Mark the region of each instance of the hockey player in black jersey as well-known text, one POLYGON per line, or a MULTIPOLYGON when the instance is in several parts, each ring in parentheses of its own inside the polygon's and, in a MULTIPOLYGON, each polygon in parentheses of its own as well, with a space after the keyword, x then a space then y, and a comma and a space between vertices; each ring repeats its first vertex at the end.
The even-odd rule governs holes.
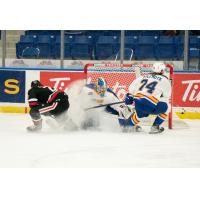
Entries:
POLYGON ((30 115, 32 119, 34 125, 27 127, 27 130, 32 132, 36 131, 40 131, 42 128, 42 120, 41 115, 52 116, 56 119, 58 119, 64 112, 68 110, 69 106, 68 95, 62 91, 46 86, 44 86, 37 80, 31 82, 31 88, 28 92, 28 100, 30 108, 30 115))

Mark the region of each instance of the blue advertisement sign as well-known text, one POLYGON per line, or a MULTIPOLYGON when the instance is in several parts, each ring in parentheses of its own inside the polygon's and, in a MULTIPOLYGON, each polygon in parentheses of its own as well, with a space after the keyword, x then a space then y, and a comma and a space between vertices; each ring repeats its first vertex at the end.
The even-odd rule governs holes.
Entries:
POLYGON ((25 103, 25 71, 20 71, 0 70, 0 102, 4 102, 19 103, 25 103))

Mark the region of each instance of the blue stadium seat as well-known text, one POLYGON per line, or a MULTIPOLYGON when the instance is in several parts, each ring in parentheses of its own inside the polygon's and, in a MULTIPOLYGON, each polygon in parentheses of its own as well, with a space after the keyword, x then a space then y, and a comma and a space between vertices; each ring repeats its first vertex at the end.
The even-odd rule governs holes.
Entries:
POLYGON ((51 43, 50 36, 48 35, 40 35, 39 37, 38 35, 37 47, 39 50, 39 57, 42 58, 50 58, 51 56, 51 43))
POLYGON ((36 35, 21 35, 20 38, 20 42, 23 43, 36 43, 38 39, 38 36, 36 35))
MULTIPOLYGON (((129 60, 129 61, 133 60, 134 56, 134 52, 133 49, 129 48, 124 48, 124 60, 129 60)), ((115 61, 122 59, 120 57, 120 51, 116 54, 115 59, 115 61)))
POLYGON ((184 49, 184 36, 174 36, 175 40, 176 48, 177 59, 179 60, 183 59, 183 57, 184 51, 183 53, 184 49))
POLYGON ((151 59, 156 57, 155 54, 155 50, 158 38, 157 36, 139 36, 138 38, 138 42, 135 49, 135 55, 136 59, 151 59))
POLYGON ((40 50, 36 47, 27 47, 23 50, 21 58, 39 58, 40 50))
POLYGON ((60 46, 61 41, 61 37, 59 36, 57 36, 55 41, 55 45, 53 50, 54 54, 53 52, 54 58, 60 58, 60 50, 61 44, 60 46))
POLYGON ((100 36, 104 36, 105 32, 104 30, 89 30, 85 32, 85 35, 89 36, 93 36, 91 37, 95 38, 93 37, 98 38, 100 36))
POLYGON ((93 41, 93 37, 91 36, 75 36, 71 46, 71 53, 72 59, 93 59, 93 45, 94 47, 93 41))
POLYGON ((190 36, 189 41, 189 58, 199 58, 200 54, 200 40, 199 36, 190 36))
POLYGON ((135 57, 135 51, 138 41, 138 37, 136 36, 126 36, 125 39, 125 48, 130 50, 127 50, 127 52, 130 52, 132 49, 133 53, 133 57, 135 57))
POLYGON ((115 36, 99 36, 99 37, 96 43, 95 52, 95 58, 98 60, 104 59, 108 59, 109 57, 114 56, 118 53, 120 45, 119 42, 119 37, 115 36))
POLYGON ((142 33, 142 35, 147 36, 158 36, 162 33, 161 32, 160 30, 143 30, 142 33))
POLYGON ((199 43, 200 39, 199 36, 190 36, 189 39, 189 46, 193 48, 198 48, 199 47, 199 43))
POLYGON ((86 35, 87 33, 87 31, 85 30, 65 30, 65 35, 86 35))
POLYGON ((27 48, 27 47, 31 48, 29 47, 33 48, 32 47, 34 48, 38 38, 36 35, 22 35, 20 36, 20 40, 17 44, 16 42, 16 54, 17 58, 21 58, 22 56, 22 54, 23 50, 27 48))
POLYGON ((199 48, 189 48, 189 58, 200 58, 200 53, 199 50, 200 52, 199 48))
POLYGON ((177 57, 176 48, 175 37, 169 36, 160 36, 158 44, 156 50, 156 57, 159 59, 168 59, 172 60, 174 59, 178 59, 177 57))
POLYGON ((138 37, 136 36, 126 36, 125 39, 125 43, 124 41, 125 45, 125 48, 129 48, 135 50, 136 46, 138 42, 138 37))
POLYGON ((65 36, 64 42, 64 46, 65 50, 64 48, 64 54, 65 58, 73 59, 72 58, 71 51, 71 47, 74 40, 74 36, 70 35, 71 36, 65 36))
POLYGON ((120 36, 121 35, 121 31, 119 30, 111 30, 107 31, 104 31, 104 35, 107 36, 120 36))
POLYGON ((126 30, 125 32, 125 36, 141 36, 142 34, 142 30, 126 30))
MULTIPOLYGON (((64 42, 64 57, 67 58, 72 59, 71 54, 71 46, 74 39, 74 36, 72 35, 65 35, 64 42)), ((54 49, 54 57, 56 58, 60 58, 60 52, 61 44, 60 46, 61 40, 60 36, 57 36, 56 39, 54 49)))
POLYGON ((49 30, 48 33, 49 31, 49 35, 53 35, 57 36, 61 34, 60 30, 49 30))
POLYGON ((60 34, 60 30, 27 30, 26 32, 25 30, 25 35, 39 35, 37 36, 42 35, 59 35, 60 34))
POLYGON ((27 30, 26 32, 25 30, 25 35, 38 35, 38 30, 27 30))
MULTIPOLYGON (((199 58, 200 40, 200 38, 197 36, 190 36, 189 39, 189 58, 199 58)), ((184 51, 184 36, 176 36, 175 39, 177 47, 177 55, 178 59, 183 59, 184 51)))

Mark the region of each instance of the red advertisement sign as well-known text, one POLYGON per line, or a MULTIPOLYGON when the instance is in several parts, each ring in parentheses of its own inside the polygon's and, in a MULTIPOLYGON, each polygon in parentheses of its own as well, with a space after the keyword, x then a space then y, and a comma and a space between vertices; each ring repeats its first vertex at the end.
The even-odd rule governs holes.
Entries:
POLYGON ((193 73, 189 73, 187 74, 174 74, 173 96, 173 105, 176 107, 200 107, 200 72, 199 74, 197 73, 191 74, 193 73))
POLYGON ((54 88, 62 90, 65 90, 69 85, 70 84, 74 81, 84 79, 86 75, 82 72, 78 71, 75 71, 55 72, 56 71, 52 72, 43 71, 41 72, 40 73, 40 80, 42 84, 47 85, 54 88))
MULTIPOLYGON (((178 107, 200 107, 200 73, 190 73, 186 74, 184 73, 180 74, 176 73, 178 74, 174 74, 173 95, 173 106, 178 107)), ((123 99, 127 92, 128 88, 131 83, 135 78, 135 75, 132 73, 122 73, 118 72, 114 73, 107 72, 95 73, 90 72, 88 75, 88 82, 94 82, 97 77, 104 77, 107 81, 110 88, 117 94, 120 99, 123 99)), ((78 71, 53 72, 42 71, 44 72, 40 72, 40 79, 42 83, 61 90, 65 90, 73 81, 84 79, 86 75, 82 72, 78 71)))

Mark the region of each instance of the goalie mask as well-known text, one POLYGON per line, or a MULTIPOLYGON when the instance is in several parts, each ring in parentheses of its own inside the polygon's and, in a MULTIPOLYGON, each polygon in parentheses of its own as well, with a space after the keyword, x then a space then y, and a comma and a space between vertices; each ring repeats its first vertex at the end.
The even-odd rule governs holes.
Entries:
POLYGON ((101 78, 97 78, 96 85, 96 90, 98 94, 102 97, 104 96, 107 89, 107 84, 105 79, 100 77, 101 78))

